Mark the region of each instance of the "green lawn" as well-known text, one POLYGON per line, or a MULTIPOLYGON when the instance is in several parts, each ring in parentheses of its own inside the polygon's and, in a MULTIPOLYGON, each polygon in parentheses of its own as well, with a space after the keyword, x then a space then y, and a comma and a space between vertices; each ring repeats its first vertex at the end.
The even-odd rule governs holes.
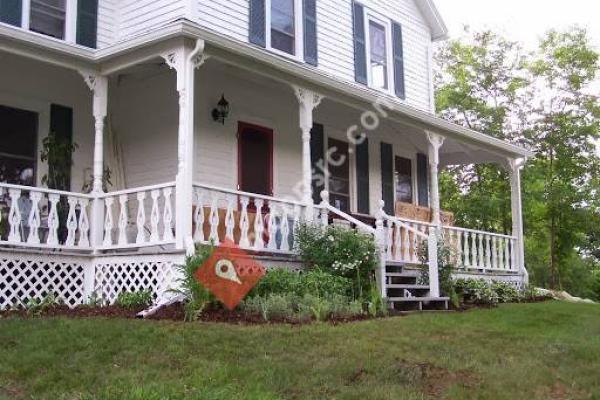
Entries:
POLYGON ((305 326, 240 326, 194 323, 153 322, 136 320, 64 319, 0 320, 0 399, 223 399, 417 399, 438 398, 461 399, 600 399, 600 306, 549 302, 539 304, 505 305, 493 310, 480 310, 463 313, 421 314, 335 326, 324 324, 305 326))

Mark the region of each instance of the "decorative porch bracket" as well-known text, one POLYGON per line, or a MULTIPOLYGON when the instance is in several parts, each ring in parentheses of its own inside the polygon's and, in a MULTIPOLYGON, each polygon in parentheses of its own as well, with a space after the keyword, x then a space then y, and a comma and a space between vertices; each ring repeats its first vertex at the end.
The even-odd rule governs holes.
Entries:
POLYGON ((306 214, 306 220, 312 220, 314 211, 312 196, 312 169, 310 145, 311 136, 311 132, 313 125, 313 111, 321 103, 323 96, 315 92, 296 85, 292 85, 295 94, 299 104, 299 125, 302 136, 302 202, 307 205, 306 214))
POLYGON ((522 214, 521 176, 520 175, 526 160, 522 158, 513 159, 508 157, 504 166, 508 172, 510 177, 511 193, 512 234, 517 238, 516 253, 516 263, 523 277, 523 284, 528 286, 529 280, 529 276, 524 264, 524 238, 522 214))
POLYGON ((185 43, 169 52, 161 55, 167 65, 176 71, 176 88, 179 99, 178 151, 178 157, 176 183, 176 222, 175 233, 177 249, 186 249, 188 254, 195 252, 192 236, 193 171, 194 151, 194 106, 195 70, 205 63, 208 57, 204 52, 205 41, 198 39, 193 49, 185 43))

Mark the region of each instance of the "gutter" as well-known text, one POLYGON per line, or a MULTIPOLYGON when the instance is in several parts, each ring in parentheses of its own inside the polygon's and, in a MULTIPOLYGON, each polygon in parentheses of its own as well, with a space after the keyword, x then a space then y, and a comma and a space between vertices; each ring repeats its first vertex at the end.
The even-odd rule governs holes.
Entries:
MULTIPOLYGON (((215 57, 225 61, 227 53, 245 58, 245 64, 258 63, 256 72, 274 78, 263 68, 266 65, 282 73, 293 75, 300 85, 305 85, 318 92, 326 89, 348 97, 357 102, 364 108, 383 100, 394 108, 389 112, 402 122, 411 124, 422 130, 432 130, 449 137, 475 144, 492 147, 503 156, 531 158, 535 154, 526 149, 444 120, 431 113, 420 110, 402 103, 392 96, 378 92, 353 82, 346 81, 308 66, 274 54, 253 45, 230 38, 211 30, 201 27, 197 24, 184 19, 175 21, 149 32, 98 50, 92 50, 0 23, 0 39, 6 39, 16 43, 38 48, 64 58, 64 63, 53 62, 74 69, 82 69, 82 61, 88 68, 98 70, 101 64, 115 57, 170 39, 183 37, 205 40, 209 48, 206 53, 211 55, 212 48, 223 53, 222 57, 215 57)), ((31 57, 31 54, 9 48, 0 40, 0 49, 31 57)), ((290 82, 290 77, 286 76, 285 81, 290 82)), ((34 58, 43 59, 43 56, 34 58)))

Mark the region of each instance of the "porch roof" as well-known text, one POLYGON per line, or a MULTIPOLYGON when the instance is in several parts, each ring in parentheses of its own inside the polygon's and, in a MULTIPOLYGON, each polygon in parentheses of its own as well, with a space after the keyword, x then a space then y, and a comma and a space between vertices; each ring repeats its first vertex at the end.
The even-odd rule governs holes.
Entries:
POLYGON ((80 71, 90 70, 105 74, 110 74, 118 70, 160 55, 169 43, 178 39, 200 39, 206 42, 206 54, 219 60, 279 81, 304 86, 327 97, 356 108, 363 110, 383 100, 393 108, 389 112, 389 119, 426 131, 433 131, 462 144, 462 149, 455 154, 466 154, 472 149, 483 149, 485 153, 491 153, 499 157, 522 158, 532 157, 534 153, 524 148, 444 120, 430 113, 403 104, 394 97, 352 82, 343 80, 306 65, 281 56, 277 56, 264 50, 225 36, 186 20, 178 20, 150 32, 98 50, 92 50, 31 32, 25 31, 0 23, 0 50, 17 54, 80 71))

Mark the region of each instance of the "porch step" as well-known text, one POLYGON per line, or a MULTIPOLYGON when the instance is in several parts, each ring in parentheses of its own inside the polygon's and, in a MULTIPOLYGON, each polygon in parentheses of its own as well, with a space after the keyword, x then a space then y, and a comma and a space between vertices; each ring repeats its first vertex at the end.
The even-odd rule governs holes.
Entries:
POLYGON ((412 290, 429 290, 429 286, 425 285, 413 284, 387 284, 387 288, 390 289, 403 289, 412 290))
POLYGON ((415 311, 438 310, 448 310, 449 297, 414 297, 410 298, 398 297, 392 297, 388 299, 391 308, 397 311, 415 311))

